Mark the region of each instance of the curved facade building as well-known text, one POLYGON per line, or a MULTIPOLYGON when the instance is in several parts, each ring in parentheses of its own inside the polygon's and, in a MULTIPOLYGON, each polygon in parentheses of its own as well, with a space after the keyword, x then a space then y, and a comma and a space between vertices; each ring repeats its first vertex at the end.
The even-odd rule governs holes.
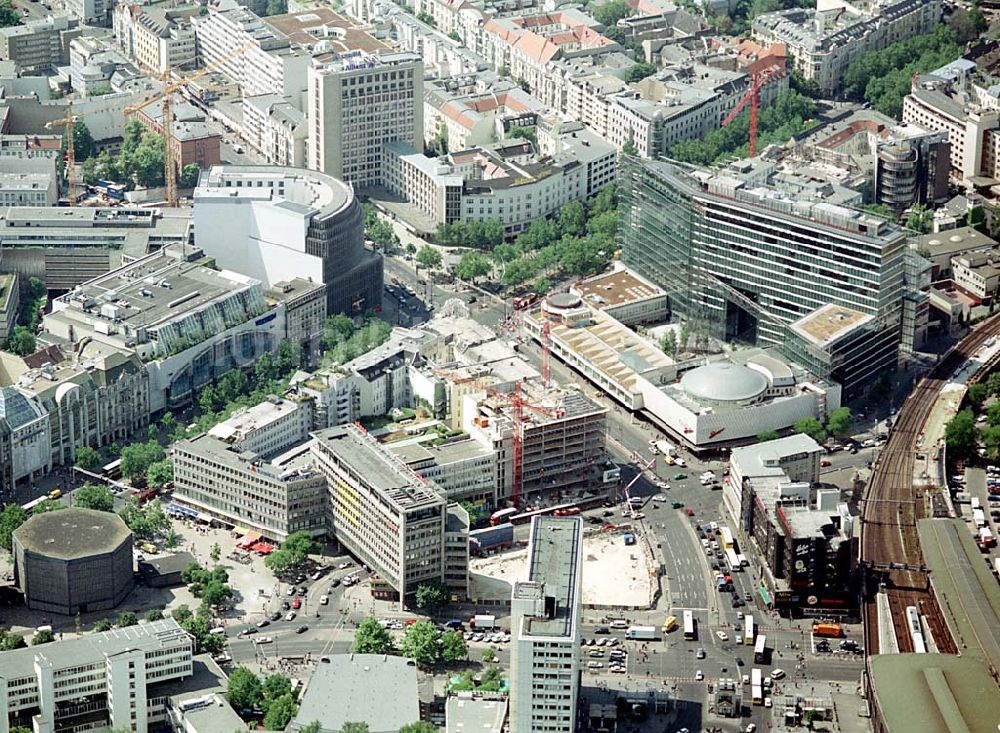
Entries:
POLYGON ((195 243, 222 267, 259 279, 269 288, 298 277, 327 285, 327 313, 360 313, 381 306, 382 282, 382 256, 364 247, 362 208, 349 185, 331 176, 310 170, 267 166, 215 166, 203 174, 194 195, 195 243))
POLYGON ((13 533, 12 545, 15 567, 15 583, 24 595, 26 604, 30 609, 70 615, 114 608, 124 600, 133 588, 133 535, 123 521, 114 513, 76 507, 34 515, 13 533))

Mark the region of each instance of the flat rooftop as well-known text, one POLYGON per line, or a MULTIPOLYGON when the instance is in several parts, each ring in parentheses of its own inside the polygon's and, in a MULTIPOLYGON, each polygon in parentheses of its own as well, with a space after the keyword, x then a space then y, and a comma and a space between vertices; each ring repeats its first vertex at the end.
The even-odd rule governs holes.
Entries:
POLYGON ((442 504, 444 500, 441 495, 366 432, 356 426, 348 425, 317 431, 312 434, 323 450, 330 452, 343 464, 350 467, 358 477, 393 503, 400 512, 404 512, 430 506, 442 504))
POLYGON ((35 514, 14 531, 14 536, 27 551, 65 560, 70 560, 113 551, 132 536, 123 520, 113 513, 75 507, 70 507, 61 510, 35 514))
POLYGON ((665 291, 626 269, 622 269, 609 273, 596 276, 577 284, 573 288, 581 296, 598 307, 615 306, 644 301, 656 297, 666 297, 665 291))
POLYGON ((315 720, 321 721, 321 731, 340 731, 347 721, 365 722, 373 733, 396 731, 402 726, 416 722, 420 717, 417 670, 413 661, 398 656, 362 654, 339 654, 320 657, 303 695, 298 713, 292 723, 297 730, 315 720))
POLYGON ((265 309, 262 286, 258 280, 233 272, 213 270, 205 266, 212 259, 196 256, 201 253, 189 252, 186 257, 177 255, 181 247, 172 248, 143 258, 80 285, 73 291, 57 299, 55 308, 49 317, 82 319, 91 322, 114 321, 148 329, 177 320, 188 318, 192 312, 235 293, 257 287, 261 292, 259 312, 247 314, 247 319, 260 314, 265 309))
POLYGON ((461 693, 447 697, 446 705, 446 733, 501 733, 507 712, 507 700, 505 696, 494 699, 475 697, 470 693, 461 693))
MULTIPOLYGON (((592 305, 585 304, 591 310, 592 322, 571 327, 554 321, 550 327, 550 339, 564 343, 565 348, 587 362, 596 370, 626 391, 634 390, 636 374, 652 369, 672 367, 675 363, 664 352, 620 322, 592 305)), ((541 319, 538 311, 522 316, 537 322, 541 319)))
POLYGON ((366 31, 358 28, 350 19, 325 7, 317 7, 309 10, 267 17, 262 20, 288 38, 292 43, 305 46, 311 46, 320 41, 328 41, 331 45, 331 51, 345 52, 352 50, 371 52, 390 49, 366 31))
POLYGON ((881 654, 869 658, 876 701, 888 733, 996 733, 1000 700, 1000 690, 981 661, 970 657, 935 654, 881 654))
POLYGON ((524 631, 526 636, 572 637, 574 633, 575 610, 581 599, 577 596, 580 591, 582 552, 582 519, 578 517, 541 516, 533 519, 529 543, 528 580, 544 584, 544 596, 555 598, 555 612, 551 618, 539 617, 526 618, 524 631))
POLYGON ((743 477, 781 476, 785 473, 778 463, 785 458, 803 453, 819 453, 823 450, 813 438, 804 434, 794 434, 789 436, 748 446, 732 448, 730 460, 738 464, 743 477))
MULTIPOLYGON (((918 533, 922 554, 931 571, 931 583, 956 645, 966 655, 977 659, 991 669, 994 675, 1000 676, 1000 588, 974 542, 970 532, 960 519, 939 518, 918 520, 918 533)), ((993 724, 997 724, 999 718, 994 714, 993 724)), ((993 712, 1000 710, 998 705, 993 712)))
POLYGON ((229 444, 242 439, 250 434, 271 424, 276 421, 293 413, 299 409, 299 403, 292 400, 278 397, 271 395, 263 402, 257 405, 240 410, 228 419, 212 427, 207 433, 229 444))
POLYGON ((310 477, 314 472, 313 463, 309 452, 311 440, 274 457, 270 462, 263 462, 255 452, 250 451, 238 452, 228 442, 207 433, 176 443, 175 450, 182 453, 188 453, 205 459, 211 463, 217 463, 239 471, 252 472, 275 481, 285 482, 294 481, 310 477))
POLYGON ((9 679, 24 677, 36 677, 35 658, 39 655, 50 661, 56 671, 88 663, 92 663, 127 650, 139 649, 149 652, 186 644, 193 648, 193 640, 171 617, 158 621, 145 623, 98 633, 90 633, 80 636, 70 636, 60 641, 47 644, 42 647, 21 648, 2 653, 3 673, 9 679))
POLYGON ((789 326, 795 331, 806 338, 815 345, 822 347, 832 344, 854 329, 874 320, 874 316, 862 313, 844 306, 828 304, 799 319, 789 326))

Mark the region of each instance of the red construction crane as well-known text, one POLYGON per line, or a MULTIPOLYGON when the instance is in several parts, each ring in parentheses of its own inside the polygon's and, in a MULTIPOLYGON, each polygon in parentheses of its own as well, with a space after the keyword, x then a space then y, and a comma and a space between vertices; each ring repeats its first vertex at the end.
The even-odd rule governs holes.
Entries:
POLYGON ((748 65, 746 71, 750 74, 751 82, 750 89, 723 121, 721 127, 727 126, 742 113, 748 103, 750 104, 749 155, 750 159, 756 157, 757 143, 759 101, 760 89, 767 84, 785 75, 785 69, 776 64, 775 58, 765 57, 748 65))
POLYGON ((513 489, 512 502, 515 507, 520 507, 520 499, 523 486, 522 466, 523 462, 523 440, 524 410, 528 409, 540 414, 552 417, 559 417, 563 414, 562 410, 549 408, 529 403, 524 397, 521 391, 521 381, 514 383, 513 389, 509 392, 505 392, 489 387, 485 390, 489 395, 502 399, 512 408, 513 426, 512 434, 513 452, 513 489))
POLYGON ((541 345, 542 351, 542 377, 544 386, 548 389, 550 382, 550 365, 551 353, 550 334, 551 324, 547 319, 543 321, 541 345))

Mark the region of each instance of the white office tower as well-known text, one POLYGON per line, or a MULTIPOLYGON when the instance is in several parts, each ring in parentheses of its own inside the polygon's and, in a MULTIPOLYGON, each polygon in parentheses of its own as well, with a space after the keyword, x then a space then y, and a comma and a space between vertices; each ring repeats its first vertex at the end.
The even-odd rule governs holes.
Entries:
POLYGON ((512 595, 511 622, 513 640, 511 666, 510 733, 572 733, 576 727, 576 711, 580 682, 580 624, 582 521, 579 517, 540 516, 533 520, 529 546, 528 579, 515 583, 512 595))

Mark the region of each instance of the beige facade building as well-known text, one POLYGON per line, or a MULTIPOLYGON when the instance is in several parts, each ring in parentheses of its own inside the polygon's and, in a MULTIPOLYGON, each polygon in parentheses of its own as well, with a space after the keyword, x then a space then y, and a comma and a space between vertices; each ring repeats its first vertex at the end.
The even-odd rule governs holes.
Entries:
POLYGON ((350 51, 310 66, 308 72, 307 112, 309 128, 307 144, 308 167, 329 174, 360 188, 382 185, 385 179, 386 160, 383 145, 398 142, 418 151, 423 145, 423 63, 420 55, 409 53, 371 53, 363 51, 350 51))
POLYGON ((330 527, 333 535, 348 551, 376 573, 388 596, 398 598, 402 606, 406 597, 414 594, 419 584, 426 581, 444 581, 446 501, 437 487, 408 468, 359 427, 352 425, 330 428, 315 433, 312 449, 317 469, 325 476, 329 489, 330 527))
POLYGON ((113 27, 116 44, 126 55, 144 70, 158 73, 195 63, 196 58, 196 43, 194 27, 191 23, 191 17, 197 15, 200 7, 196 5, 164 9, 124 3, 116 6, 113 15, 113 27))

